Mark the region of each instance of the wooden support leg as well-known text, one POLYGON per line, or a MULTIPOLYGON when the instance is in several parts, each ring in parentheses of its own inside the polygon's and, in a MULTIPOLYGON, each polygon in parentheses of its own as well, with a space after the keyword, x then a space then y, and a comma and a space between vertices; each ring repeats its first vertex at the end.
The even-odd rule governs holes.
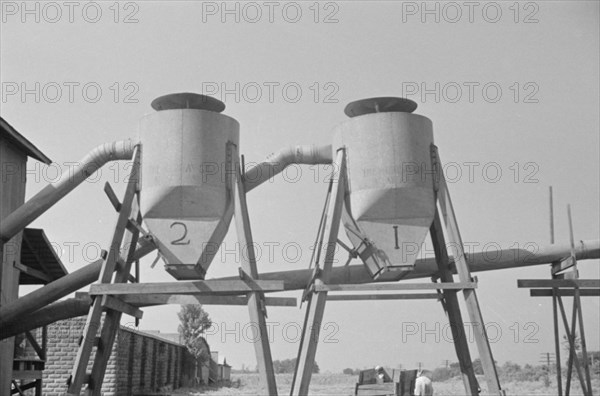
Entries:
MULTIPOLYGON (((101 396, 101 389, 106 369, 111 353, 117 331, 118 331, 122 314, 120 311, 110 309, 106 311, 104 324, 101 333, 100 344, 96 352, 91 375, 91 382, 93 386, 91 390, 91 395, 96 396, 101 396)), ((124 240, 121 258, 122 267, 117 270, 115 277, 115 283, 126 283, 130 272, 136 245, 139 236, 139 232, 135 231, 133 233, 129 233, 124 240)), ((106 295, 101 298, 94 299, 100 302, 104 307, 106 295)), ((142 219, 138 209, 136 208, 138 225, 142 219)))
POLYGON ((553 320, 555 343, 556 369, 557 384, 558 390, 558 396, 563 396, 562 387, 562 378, 560 358, 560 336, 558 318, 558 306, 557 308, 558 289, 553 287, 553 298, 552 296, 553 304, 553 320))
POLYGON ((570 388, 572 369, 574 364, 580 379, 582 390, 584 390, 584 395, 587 393, 585 392, 586 386, 576 352, 574 354, 575 348, 574 340, 575 342, 576 318, 576 306, 574 301, 571 330, 570 330, 566 313, 561 297, 559 295, 558 300, 564 327, 569 344, 569 357, 567 365, 567 377, 565 387, 565 396, 569 396, 570 392, 570 388))
MULTIPOLYGON (((140 161, 140 151, 136 149, 133 156, 133 162, 132 175, 137 175, 130 178, 120 210, 115 229, 110 245, 110 249, 102 266, 99 277, 99 283, 111 283, 115 269, 119 266, 120 272, 124 272, 129 254, 133 252, 135 245, 131 243, 134 239, 137 244, 137 230, 134 236, 127 228, 131 212, 138 189, 137 178, 140 161), (121 255, 120 250, 127 231, 127 236, 125 240, 126 255, 125 260, 121 255)), ((101 318, 103 310, 102 298, 95 298, 89 311, 80 346, 74 364, 66 395, 79 396, 84 382, 87 378, 87 367, 101 322, 101 318)), ((92 372, 92 380, 89 387, 93 394, 99 394, 104 371, 99 368, 92 372)), ((110 337, 100 339, 102 340, 96 353, 101 360, 108 359, 104 354, 110 355, 112 344, 110 337)), ((108 314, 105 320, 108 320, 108 324, 116 331, 118 327, 118 321, 115 322, 114 314, 108 314)), ((135 218, 139 209, 136 204, 135 218)), ((128 273, 123 276, 127 279, 128 273)), ((114 341, 114 333, 111 340, 114 341)))
MULTIPOLYGON (((585 396, 592 396, 592 391, 591 378, 590 374, 589 365, 586 342, 584 330, 583 317, 581 301, 580 294, 580 290, 577 286, 575 289, 575 294, 574 298, 578 307, 578 311, 579 329, 581 348, 582 358, 582 363, 584 371, 587 388, 587 393, 586 391, 585 396)), ((572 330, 575 332, 575 329, 572 330)))
MULTIPOLYGON (((443 293, 457 356, 459 361, 464 386, 467 393, 473 396, 477 396, 479 387, 472 365, 468 342, 465 331, 457 295, 456 290, 444 289, 443 293)), ((439 212, 436 210, 434 221, 430 229, 430 232, 440 276, 441 282, 454 282, 452 273, 450 269, 450 263, 443 233, 439 212)))
MULTIPOLYGON (((463 293, 470 320, 473 325, 473 330, 477 346, 485 375, 489 394, 495 395, 499 395, 503 394, 499 381, 497 372, 480 307, 478 301, 475 289, 464 289, 463 293)), ((472 282, 469 268, 463 248, 463 244, 446 182, 442 172, 439 172, 440 184, 438 197, 441 210, 448 233, 449 241, 455 249, 455 253, 454 258, 458 276, 461 282, 472 282)), ((437 154, 437 150, 435 150, 435 156, 438 162, 441 163, 437 154)))
MULTIPOLYGON (((292 384, 291 396, 307 395, 315 359, 319 335, 327 297, 326 291, 312 293, 309 298, 301 339, 295 372, 292 384)), ((343 202, 346 189, 345 182, 345 156, 343 150, 339 150, 333 167, 334 173, 329 186, 331 192, 324 235, 327 239, 325 259, 322 271, 315 281, 327 283, 334 258, 342 211, 343 202)))
MULTIPOLYGON (((268 335, 268 331, 264 311, 265 307, 263 302, 264 294, 260 292, 253 292, 249 294, 248 303, 249 315, 251 323, 256 325, 258 329, 258 334, 253 335, 257 338, 254 344, 261 384, 263 389, 259 390, 259 394, 277 395, 277 389, 268 335)), ((256 279, 259 279, 257 268, 253 242, 247 207, 246 196, 241 175, 238 171, 235 187, 235 218, 239 245, 242 251, 240 255, 241 259, 241 267, 246 276, 256 279), (245 247, 246 252, 243 251, 245 247)))

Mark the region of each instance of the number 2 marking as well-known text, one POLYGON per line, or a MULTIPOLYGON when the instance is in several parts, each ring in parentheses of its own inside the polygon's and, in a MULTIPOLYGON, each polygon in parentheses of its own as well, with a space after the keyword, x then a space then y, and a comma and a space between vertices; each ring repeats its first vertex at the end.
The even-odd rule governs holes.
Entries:
POLYGON ((184 241, 186 237, 188 232, 187 227, 184 223, 180 222, 174 222, 169 226, 172 230, 175 226, 179 226, 183 227, 183 235, 179 238, 172 241, 171 242, 172 245, 188 245, 190 244, 190 240, 188 239, 184 241))

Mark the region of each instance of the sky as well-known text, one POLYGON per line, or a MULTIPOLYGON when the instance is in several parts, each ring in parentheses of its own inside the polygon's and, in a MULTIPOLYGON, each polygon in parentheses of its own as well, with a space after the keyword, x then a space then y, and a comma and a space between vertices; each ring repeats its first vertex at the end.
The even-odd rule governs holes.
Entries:
MULTIPOLYGON (((373 96, 405 96, 419 103, 416 112, 431 119, 463 240, 476 250, 549 244, 548 187, 554 188, 556 241, 569 243, 566 206, 571 203, 575 239, 599 239, 600 127, 599 78, 600 4, 592 1, 484 2, 463 3, 366 1, 330 2, 187 2, 183 1, 93 2, 2 2, 0 78, 2 82, 1 115, 54 161, 49 168, 31 159, 28 164, 27 198, 34 194, 99 144, 137 137, 139 118, 151 112, 150 101, 169 92, 209 93, 227 104, 224 113, 240 122, 240 150, 248 163, 293 144, 331 144, 333 127, 347 119, 342 110, 350 101, 373 96)), ((323 371, 339 372, 344 368, 436 366, 456 360, 444 313, 439 303, 428 301, 384 301, 380 302, 331 302, 326 306, 323 331, 316 359, 323 371)), ((259 272, 307 268, 327 188, 328 166, 293 167, 247 195, 254 241, 262 248, 258 258, 259 272)), ((527 289, 517 289, 517 279, 549 278, 549 266, 480 273, 477 292, 496 361, 537 364, 542 353, 553 352, 551 299, 531 298, 527 289)), ((101 189, 107 180, 122 195, 129 166, 125 162, 108 164, 30 226, 43 228, 71 272, 98 258, 99 250, 108 244, 117 217, 101 189)), ((256 366, 247 307, 205 306, 215 324, 207 342, 236 368, 256 366)), ((268 307, 273 359, 296 357, 303 308, 268 307)), ((210 267, 207 278, 237 275, 235 228, 231 226, 223 247, 210 267)), ((177 332, 179 306, 148 307, 138 328, 177 332)), ((583 300, 588 350, 600 350, 599 299, 583 300)), ((160 265, 150 268, 154 254, 142 261, 142 282, 174 281, 160 265)), ((600 278, 598 259, 580 263, 581 278, 600 278)), ((300 291, 277 294, 300 298, 300 291)), ((121 323, 130 326, 133 320, 126 316, 121 323)), ((340 253, 337 266, 347 258, 340 253)))

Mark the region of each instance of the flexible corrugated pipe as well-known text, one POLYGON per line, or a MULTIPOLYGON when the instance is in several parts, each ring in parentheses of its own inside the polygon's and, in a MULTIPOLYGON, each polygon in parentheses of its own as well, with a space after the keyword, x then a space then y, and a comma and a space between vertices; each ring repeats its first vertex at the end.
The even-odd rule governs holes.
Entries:
POLYGON ((134 147, 138 144, 130 140, 124 140, 100 145, 87 154, 84 158, 79 161, 77 166, 67 172, 63 173, 58 181, 48 185, 7 217, 2 220, 0 227, 0 238, 5 242, 9 240, 37 218, 101 167, 108 162, 116 160, 127 160, 132 158, 134 147))
POLYGON ((314 145, 300 145, 298 146, 291 146, 280 151, 269 155, 264 161, 254 166, 244 173, 244 185, 247 192, 253 189, 281 172, 288 166, 292 164, 302 164, 306 165, 317 164, 332 164, 332 149, 331 145, 318 146, 314 145))

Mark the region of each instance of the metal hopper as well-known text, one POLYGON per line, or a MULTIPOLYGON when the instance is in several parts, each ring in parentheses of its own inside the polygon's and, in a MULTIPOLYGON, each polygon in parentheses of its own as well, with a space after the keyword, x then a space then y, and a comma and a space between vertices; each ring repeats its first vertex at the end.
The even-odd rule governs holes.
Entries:
POLYGON ((434 176, 431 158, 431 146, 433 142, 432 123, 428 118, 411 113, 418 107, 414 101, 400 98, 372 98, 349 103, 344 112, 351 118, 334 128, 333 151, 344 146, 347 160, 348 193, 345 199, 345 210, 343 221, 347 234, 356 251, 365 263, 371 275, 377 277, 387 270, 398 269, 408 270, 413 268, 419 250, 428 232, 435 213, 434 176))
POLYGON ((167 270, 178 279, 203 277, 227 232, 234 211, 233 188, 238 159, 234 154, 239 141, 239 124, 235 119, 219 113, 226 107, 223 103, 213 98, 197 94, 181 93, 159 97, 152 102, 152 107, 157 111, 142 118, 140 122, 140 139, 142 146, 142 191, 141 208, 146 226, 158 241, 160 253, 167 263, 167 270))

